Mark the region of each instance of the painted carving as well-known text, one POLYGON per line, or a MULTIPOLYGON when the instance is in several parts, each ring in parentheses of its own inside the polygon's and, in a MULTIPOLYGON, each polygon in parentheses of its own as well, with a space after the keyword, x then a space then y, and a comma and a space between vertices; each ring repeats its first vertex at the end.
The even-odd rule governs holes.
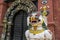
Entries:
POLYGON ((44 6, 40 8, 41 12, 41 13, 43 16, 47 16, 49 13, 48 8, 50 7, 45 5, 44 6))
POLYGON ((27 23, 29 27, 30 25, 30 29, 26 30, 25 35, 27 40, 52 40, 52 32, 48 29, 47 24, 47 16, 48 12, 46 8, 47 8, 47 6, 43 6, 42 8, 41 6, 41 12, 32 13, 32 14, 28 16, 27 21, 29 23, 27 23))

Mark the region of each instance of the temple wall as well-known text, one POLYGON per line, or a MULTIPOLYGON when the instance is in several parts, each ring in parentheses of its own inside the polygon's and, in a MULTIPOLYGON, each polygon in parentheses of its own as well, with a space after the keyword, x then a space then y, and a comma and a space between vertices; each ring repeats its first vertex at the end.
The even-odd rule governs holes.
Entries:
MULTIPOLYGON (((47 6, 49 6, 49 10, 48 8, 49 12, 48 19, 48 28, 52 31, 54 35, 53 36, 53 40, 60 40, 60 35, 59 37, 60 33, 60 5, 59 7, 60 1, 58 0, 59 1, 55 0, 48 0, 47 6)), ((0 0, 0 37, 2 32, 3 26, 3 19, 7 9, 9 7, 10 3, 6 3, 2 0, 0 0)), ((38 11, 40 11, 40 7, 44 6, 41 4, 41 2, 43 0, 38 0, 38 11)))

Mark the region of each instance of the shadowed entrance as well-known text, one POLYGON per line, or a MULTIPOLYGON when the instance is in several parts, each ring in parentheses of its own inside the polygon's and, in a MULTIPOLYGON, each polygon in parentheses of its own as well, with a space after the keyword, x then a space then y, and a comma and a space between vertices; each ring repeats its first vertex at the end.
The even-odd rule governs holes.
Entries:
POLYGON ((10 40, 26 40, 25 35, 24 34, 27 29, 28 29, 27 24, 27 16, 28 16, 27 12, 26 12, 22 10, 20 10, 20 11, 16 13, 13 19, 13 26, 11 28, 11 35, 10 40))

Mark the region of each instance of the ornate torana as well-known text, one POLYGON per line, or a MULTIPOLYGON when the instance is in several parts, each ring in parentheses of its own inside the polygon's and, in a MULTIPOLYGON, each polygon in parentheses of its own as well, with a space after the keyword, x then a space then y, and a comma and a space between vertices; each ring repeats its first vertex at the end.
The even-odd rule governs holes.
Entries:
POLYGON ((23 10, 27 12, 28 13, 30 13, 36 11, 38 9, 36 7, 31 0, 15 0, 8 9, 4 18, 3 23, 4 21, 4 26, 3 33, 1 39, 2 40, 9 40, 10 38, 11 25, 13 25, 12 20, 13 22, 13 17, 18 11, 23 10), (6 28, 7 28, 7 29, 6 30, 6 28), (4 35, 4 36, 3 37, 3 35, 4 35))

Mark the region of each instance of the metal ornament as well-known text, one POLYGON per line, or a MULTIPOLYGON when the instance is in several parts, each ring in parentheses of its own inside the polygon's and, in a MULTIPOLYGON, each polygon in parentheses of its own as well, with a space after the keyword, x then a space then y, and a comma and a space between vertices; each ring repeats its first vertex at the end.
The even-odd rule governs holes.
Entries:
POLYGON ((47 4, 47 0, 42 0, 42 4, 44 5, 47 4))

